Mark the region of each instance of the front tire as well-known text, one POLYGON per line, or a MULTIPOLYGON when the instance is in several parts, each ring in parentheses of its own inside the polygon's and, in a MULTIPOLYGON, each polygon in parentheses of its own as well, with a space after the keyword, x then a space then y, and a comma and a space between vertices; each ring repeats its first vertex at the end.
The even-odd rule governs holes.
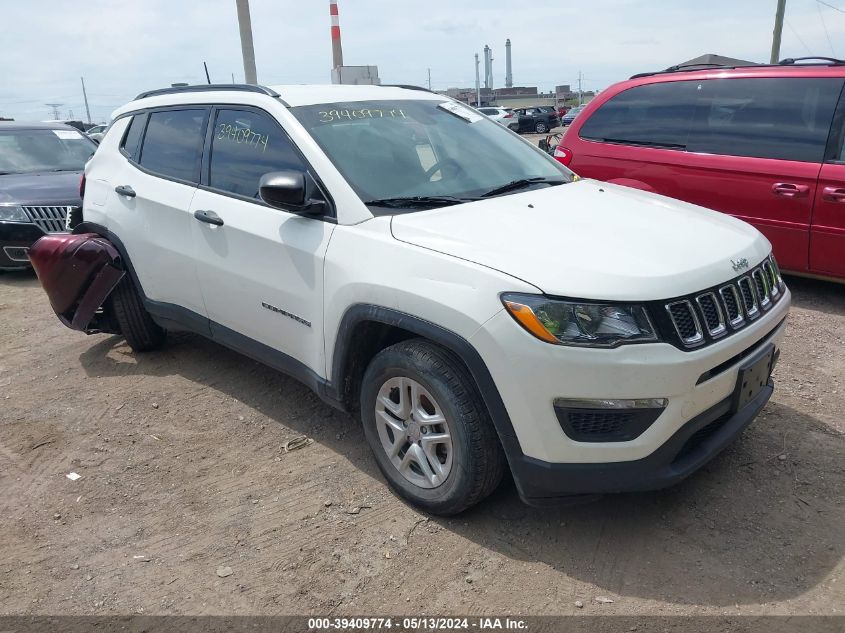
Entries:
POLYGON ((434 514, 451 515, 459 513, 488 496, 498 485, 504 473, 505 458, 489 415, 468 372, 453 353, 428 341, 408 340, 384 349, 371 362, 364 375, 361 392, 361 414, 365 435, 380 469, 394 490, 410 502, 434 514))
POLYGON ((165 330, 155 323, 143 305, 141 298, 128 274, 126 274, 113 291, 109 299, 112 313, 120 328, 121 333, 133 351, 138 352, 150 351, 159 348, 164 342, 166 335, 165 330))

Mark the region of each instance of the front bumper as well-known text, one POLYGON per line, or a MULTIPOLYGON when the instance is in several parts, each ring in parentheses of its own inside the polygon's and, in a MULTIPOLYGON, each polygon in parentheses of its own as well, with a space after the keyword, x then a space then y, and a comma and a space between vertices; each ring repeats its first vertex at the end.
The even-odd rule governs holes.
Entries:
POLYGON ((0 269, 17 269, 28 268, 30 264, 21 249, 29 249, 35 241, 46 234, 34 223, 0 221, 0 269))
POLYGON ((565 464, 544 462, 518 453, 518 445, 509 447, 510 464, 520 495, 526 503, 536 506, 554 505, 563 497, 586 494, 598 494, 656 490, 674 485, 694 473, 719 453, 754 420, 774 392, 771 380, 757 397, 735 413, 731 413, 731 398, 727 398, 689 421, 652 454, 642 459, 627 462, 565 464))
POLYGON ((790 300, 788 289, 782 299, 756 321, 721 341, 687 352, 666 343, 631 345, 606 350, 557 346, 539 341, 519 327, 505 311, 490 319, 470 340, 488 368, 505 407, 508 425, 497 421, 497 427, 521 496, 529 503, 546 503, 550 498, 573 495, 655 489, 674 484, 701 467, 752 421, 772 394, 772 384, 766 385, 750 402, 732 405, 740 369, 763 348, 778 348, 785 330, 790 300), (554 410, 555 399, 665 399, 669 404, 646 429, 628 441, 579 441, 568 436, 554 410), (696 434, 707 427, 708 438, 696 434), (697 446, 688 444, 695 437, 697 446))

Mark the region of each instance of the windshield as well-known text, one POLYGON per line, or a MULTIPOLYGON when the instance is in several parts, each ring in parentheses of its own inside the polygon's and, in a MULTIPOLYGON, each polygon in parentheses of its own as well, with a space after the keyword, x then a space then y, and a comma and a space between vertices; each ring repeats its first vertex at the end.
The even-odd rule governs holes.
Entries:
POLYGON ((396 198, 435 198, 435 204, 444 198, 471 199, 491 194, 506 195, 519 187, 504 187, 517 181, 530 180, 533 187, 572 181, 573 174, 541 151, 532 147, 499 124, 488 119, 473 109, 445 100, 408 100, 322 104, 295 107, 290 110, 306 128, 365 203, 396 198))
POLYGON ((0 173, 7 174, 59 171, 82 171, 86 162, 97 148, 96 144, 76 130, 66 129, 21 129, 0 131, 0 173))

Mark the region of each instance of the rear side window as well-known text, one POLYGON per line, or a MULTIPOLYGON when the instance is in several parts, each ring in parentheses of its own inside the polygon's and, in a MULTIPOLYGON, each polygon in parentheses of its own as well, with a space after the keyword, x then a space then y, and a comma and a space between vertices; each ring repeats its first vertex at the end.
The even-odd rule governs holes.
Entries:
POLYGON ((139 142, 143 133, 144 124, 146 120, 146 114, 132 116, 131 121, 128 127, 120 147, 124 154, 131 159, 137 158, 139 142))
POLYGON ((843 84, 843 79, 811 78, 753 78, 671 82, 635 87, 618 95, 599 108, 582 127, 581 137, 585 139, 686 150, 693 152, 813 162, 821 162, 837 100, 843 84))
POLYGON ((213 188, 250 198, 258 198, 260 178, 266 173, 282 170, 306 171, 306 166, 292 143, 277 123, 269 115, 250 110, 221 110, 217 114, 212 140, 209 180, 209 185, 213 188))
POLYGON ((166 110, 151 113, 141 149, 140 163, 144 168, 167 177, 197 183, 204 139, 203 130, 207 111, 203 109, 188 109, 186 110, 166 110))

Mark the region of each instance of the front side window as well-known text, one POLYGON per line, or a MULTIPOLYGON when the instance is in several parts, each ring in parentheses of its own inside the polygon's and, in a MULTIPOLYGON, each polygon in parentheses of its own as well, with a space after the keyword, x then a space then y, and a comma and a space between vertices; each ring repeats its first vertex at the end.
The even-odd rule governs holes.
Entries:
POLYGON ((11 129, 0 131, 0 175, 5 174, 37 173, 67 171, 82 171, 87 161, 95 151, 97 147, 95 143, 75 129, 11 129))
POLYGON ((249 198, 258 198, 260 178, 266 173, 282 170, 305 171, 307 168, 290 140, 280 127, 269 115, 250 110, 221 110, 217 114, 212 139, 212 148, 210 164, 209 185, 213 188, 249 198))
POLYGON ((572 173, 545 154, 513 135, 501 125, 454 101, 424 100, 420 99, 321 104, 295 107, 290 110, 305 127, 364 202, 393 198, 448 196, 458 198, 477 197, 513 182, 525 179, 547 181, 543 186, 571 181, 572 173))
MULTIPOLYGON (((699 97, 696 82, 666 82, 635 87, 616 95, 594 112, 581 128, 580 138, 605 142, 685 149, 689 140, 689 131, 699 97)), ((581 111, 580 106, 569 113, 574 115, 581 111)))
POLYGON ((190 182, 197 182, 198 178, 204 139, 203 131, 207 112, 205 109, 188 109, 184 110, 166 110, 150 113, 141 149, 140 163, 143 167, 164 176, 190 182))

